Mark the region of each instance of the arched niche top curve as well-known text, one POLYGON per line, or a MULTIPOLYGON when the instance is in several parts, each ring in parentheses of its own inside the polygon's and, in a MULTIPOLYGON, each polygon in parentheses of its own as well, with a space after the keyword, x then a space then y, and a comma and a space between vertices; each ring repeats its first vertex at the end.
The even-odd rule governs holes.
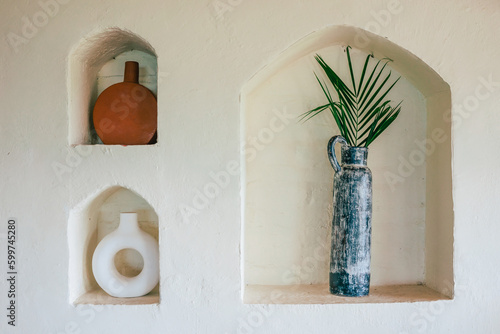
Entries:
POLYGON ((242 95, 251 93, 257 87, 264 82, 270 77, 296 60, 323 48, 338 45, 345 46, 349 45, 354 48, 369 53, 373 53, 374 57, 379 59, 388 58, 393 60, 391 66, 408 80, 427 98, 442 92, 449 91, 449 85, 440 77, 441 76, 419 58, 407 50, 392 42, 385 38, 360 28, 344 25, 336 25, 311 33, 300 40, 281 53, 278 57, 256 73, 244 86, 242 90, 242 95))

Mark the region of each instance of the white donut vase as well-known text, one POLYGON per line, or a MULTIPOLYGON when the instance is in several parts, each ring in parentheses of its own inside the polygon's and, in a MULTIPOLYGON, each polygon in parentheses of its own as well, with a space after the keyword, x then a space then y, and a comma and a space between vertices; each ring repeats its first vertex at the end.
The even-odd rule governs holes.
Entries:
POLYGON ((92 260, 92 267, 94 276, 99 286, 108 294, 115 297, 137 297, 145 295, 151 291, 158 283, 159 279, 159 255, 158 244, 154 238, 140 229, 137 219, 137 213, 120 213, 120 224, 117 229, 103 238, 96 248, 92 260), (144 265, 142 270, 136 277, 127 277, 120 274, 116 268, 114 261, 115 255, 121 250, 130 248, 136 250, 142 257, 144 261, 144 265))

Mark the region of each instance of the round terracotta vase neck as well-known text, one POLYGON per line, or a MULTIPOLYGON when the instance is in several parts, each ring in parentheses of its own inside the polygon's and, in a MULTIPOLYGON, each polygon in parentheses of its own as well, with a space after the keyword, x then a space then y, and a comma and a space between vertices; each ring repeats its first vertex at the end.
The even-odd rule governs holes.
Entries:
POLYGON ((104 144, 113 145, 113 144, 124 145, 142 145, 150 143, 154 140, 157 128, 157 102, 155 97, 152 92, 138 83, 139 71, 139 63, 132 61, 125 62, 124 78, 124 82, 118 83, 111 86, 104 90, 97 99, 93 112, 93 121, 97 134, 104 144))

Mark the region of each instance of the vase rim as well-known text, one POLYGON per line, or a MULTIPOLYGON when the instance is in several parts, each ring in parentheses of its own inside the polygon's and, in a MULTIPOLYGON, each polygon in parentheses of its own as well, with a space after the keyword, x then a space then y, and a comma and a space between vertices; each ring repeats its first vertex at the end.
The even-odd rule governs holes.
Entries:
POLYGON ((369 154, 368 148, 364 147, 351 146, 347 145, 347 146, 343 145, 341 150, 342 154, 342 163, 352 165, 362 165, 366 167, 367 163, 368 152, 369 154))

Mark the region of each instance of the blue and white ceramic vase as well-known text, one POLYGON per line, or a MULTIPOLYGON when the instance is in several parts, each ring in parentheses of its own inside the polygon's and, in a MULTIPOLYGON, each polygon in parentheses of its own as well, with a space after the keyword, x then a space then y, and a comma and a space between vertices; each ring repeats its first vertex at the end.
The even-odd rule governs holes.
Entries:
POLYGON ((350 147, 342 136, 333 136, 328 143, 328 155, 335 172, 333 184, 333 213, 331 254, 329 285, 331 294, 353 297, 365 296, 369 294, 370 276, 370 256, 371 234, 372 202, 372 175, 367 163, 368 147, 350 147), (336 158, 334 148, 337 143, 341 143, 341 166, 336 158))

